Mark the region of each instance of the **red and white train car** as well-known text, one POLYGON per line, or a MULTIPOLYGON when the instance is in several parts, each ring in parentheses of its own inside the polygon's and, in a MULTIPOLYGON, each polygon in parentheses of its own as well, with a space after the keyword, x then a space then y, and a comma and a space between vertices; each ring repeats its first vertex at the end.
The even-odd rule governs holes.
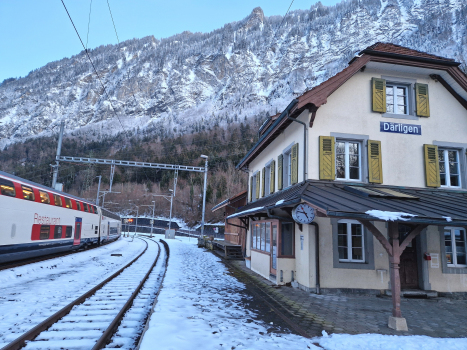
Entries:
POLYGON ((0 263, 28 258, 75 249, 88 245, 100 243, 100 235, 101 209, 90 202, 82 199, 24 179, 0 171, 0 222, 2 223, 0 233, 0 263))

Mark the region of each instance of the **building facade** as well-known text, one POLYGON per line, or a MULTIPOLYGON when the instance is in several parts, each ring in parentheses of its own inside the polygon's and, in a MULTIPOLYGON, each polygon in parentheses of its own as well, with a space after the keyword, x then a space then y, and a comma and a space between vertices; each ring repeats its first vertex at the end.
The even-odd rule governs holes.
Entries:
POLYGON ((467 225, 467 77, 453 60, 390 44, 376 43, 359 53, 343 71, 292 101, 283 112, 268 119, 261 127, 259 140, 236 167, 249 172, 248 204, 227 219, 241 219, 247 229, 246 242, 247 267, 279 285, 291 282, 310 292, 338 291, 344 289, 378 293, 389 290, 397 294, 397 288, 446 293, 467 293, 466 229, 467 225))

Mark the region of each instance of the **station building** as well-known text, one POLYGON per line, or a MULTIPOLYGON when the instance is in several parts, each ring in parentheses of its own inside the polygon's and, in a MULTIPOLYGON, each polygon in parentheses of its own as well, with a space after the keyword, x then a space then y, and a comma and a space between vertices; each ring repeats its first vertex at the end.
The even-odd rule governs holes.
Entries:
POLYGON ((248 203, 227 217, 227 223, 234 218, 246 229, 246 261, 249 268, 278 285, 290 283, 312 293, 348 291, 392 294, 394 303, 393 316, 400 319, 400 293, 410 290, 431 293, 467 294, 466 230, 467 226, 467 77, 454 60, 387 43, 376 43, 357 54, 344 70, 290 102, 283 112, 269 118, 259 129, 260 139, 238 164, 237 168, 249 173, 248 203))

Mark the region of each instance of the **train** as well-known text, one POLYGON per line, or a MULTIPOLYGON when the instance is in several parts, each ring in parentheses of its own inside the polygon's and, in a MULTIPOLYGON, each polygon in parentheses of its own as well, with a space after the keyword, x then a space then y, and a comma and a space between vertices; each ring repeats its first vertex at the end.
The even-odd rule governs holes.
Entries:
POLYGON ((57 253, 74 250, 117 240, 121 234, 121 220, 118 215, 97 206, 92 202, 21 178, 1 171, 0 172, 0 264, 57 253))

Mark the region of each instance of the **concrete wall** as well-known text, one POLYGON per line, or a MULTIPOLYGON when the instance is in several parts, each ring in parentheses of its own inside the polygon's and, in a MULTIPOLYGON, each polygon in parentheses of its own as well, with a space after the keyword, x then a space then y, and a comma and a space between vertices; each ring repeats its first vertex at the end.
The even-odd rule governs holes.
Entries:
POLYGON ((270 273, 270 256, 267 254, 258 252, 253 250, 252 252, 251 250, 251 269, 262 276, 267 279, 269 279, 270 273))
MULTIPOLYGON (((377 71, 368 68, 363 72, 358 72, 328 98, 327 103, 318 109, 314 123, 309 135, 309 166, 308 173, 310 179, 319 179, 319 136, 331 136, 331 133, 341 133, 361 135, 368 135, 370 140, 379 140, 382 144, 383 184, 388 185, 425 187, 424 153, 422 144, 432 144, 436 141, 440 141, 456 143, 467 143, 466 135, 467 125, 467 111, 460 104, 441 84, 434 81, 427 75, 420 75, 404 73, 377 71), (415 120, 388 118, 383 117, 380 113, 371 112, 371 78, 384 76, 403 77, 429 86, 430 118, 419 117, 415 120), (414 135, 380 132, 380 121, 420 125, 422 129, 422 135, 414 135)), ((367 150, 364 146, 363 150, 365 157, 367 150)), ((365 180, 369 174, 363 174, 365 180)))

